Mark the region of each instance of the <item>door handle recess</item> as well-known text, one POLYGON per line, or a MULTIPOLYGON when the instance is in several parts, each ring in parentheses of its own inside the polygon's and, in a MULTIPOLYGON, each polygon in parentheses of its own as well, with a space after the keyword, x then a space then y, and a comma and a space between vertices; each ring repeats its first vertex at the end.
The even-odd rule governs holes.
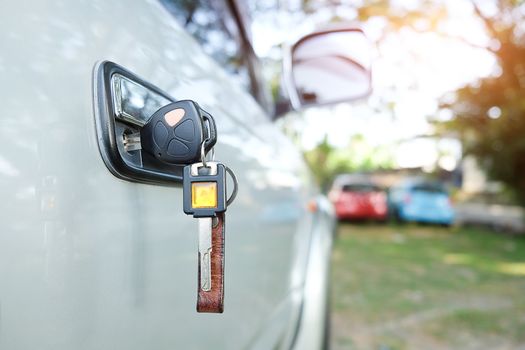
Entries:
POLYGON ((112 174, 121 179, 129 181, 150 184, 174 186, 182 183, 182 175, 184 164, 176 165, 159 162, 147 153, 141 150, 139 136, 140 130, 146 123, 154 112, 163 106, 176 100, 165 92, 152 84, 147 82, 128 70, 117 64, 109 61, 103 61, 96 64, 93 71, 93 88, 95 127, 100 154, 106 166, 112 174))

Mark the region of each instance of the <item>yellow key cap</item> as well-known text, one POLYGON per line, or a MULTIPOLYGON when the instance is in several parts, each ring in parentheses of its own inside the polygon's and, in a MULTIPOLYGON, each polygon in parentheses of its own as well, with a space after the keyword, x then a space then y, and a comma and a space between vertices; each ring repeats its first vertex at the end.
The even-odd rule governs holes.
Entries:
POLYGON ((213 208, 217 207, 217 182, 195 182, 191 184, 192 188, 192 208, 213 208))

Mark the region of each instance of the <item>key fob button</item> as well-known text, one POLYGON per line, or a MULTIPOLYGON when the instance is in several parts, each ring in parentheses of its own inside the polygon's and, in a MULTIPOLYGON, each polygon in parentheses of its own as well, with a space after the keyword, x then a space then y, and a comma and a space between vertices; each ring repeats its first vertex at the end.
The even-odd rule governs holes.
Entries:
POLYGON ((177 126, 175 128, 174 132, 175 136, 183 140, 188 142, 192 142, 194 140, 195 134, 195 126, 193 120, 189 119, 185 121, 184 121, 177 126))
POLYGON ((167 150, 168 154, 175 157, 182 157, 188 154, 190 150, 187 145, 186 145, 180 141, 176 140, 177 139, 172 139, 169 144, 167 150))
POLYGON ((182 108, 177 108, 175 109, 170 111, 165 114, 164 117, 165 122, 171 127, 172 127, 179 123, 183 118, 185 114, 185 110, 182 108))
POLYGON ((167 129, 162 122, 159 121, 155 126, 154 133, 154 138, 153 136, 154 141, 159 148, 162 148, 166 143, 168 136, 168 131, 167 129))

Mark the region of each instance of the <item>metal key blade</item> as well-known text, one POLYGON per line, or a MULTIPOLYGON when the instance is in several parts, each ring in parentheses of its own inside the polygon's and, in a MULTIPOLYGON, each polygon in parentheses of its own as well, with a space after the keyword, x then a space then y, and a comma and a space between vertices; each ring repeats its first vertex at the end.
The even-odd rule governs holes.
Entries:
POLYGON ((200 288, 204 291, 211 291, 211 263, 212 241, 212 217, 206 217, 204 218, 199 218, 199 245, 198 245, 200 264, 200 288))

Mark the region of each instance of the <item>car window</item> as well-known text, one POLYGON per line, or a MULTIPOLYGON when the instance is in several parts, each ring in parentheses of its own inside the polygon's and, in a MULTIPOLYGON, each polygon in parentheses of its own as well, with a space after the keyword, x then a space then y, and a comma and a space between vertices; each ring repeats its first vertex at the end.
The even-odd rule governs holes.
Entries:
POLYGON ((413 191, 427 192, 434 193, 446 193, 446 191, 441 184, 427 183, 426 184, 422 184, 416 185, 413 187, 413 191))
POLYGON ((228 73, 237 77, 247 89, 250 85, 250 79, 246 65, 247 63, 243 51, 242 41, 240 36, 239 29, 226 1, 222 0, 207 1, 203 0, 160 0, 161 3, 173 16, 201 45, 204 51, 215 59, 220 66, 225 68, 228 73))
POLYGON ((369 184, 347 184, 342 187, 343 192, 370 192, 381 191, 381 189, 377 186, 369 184))

